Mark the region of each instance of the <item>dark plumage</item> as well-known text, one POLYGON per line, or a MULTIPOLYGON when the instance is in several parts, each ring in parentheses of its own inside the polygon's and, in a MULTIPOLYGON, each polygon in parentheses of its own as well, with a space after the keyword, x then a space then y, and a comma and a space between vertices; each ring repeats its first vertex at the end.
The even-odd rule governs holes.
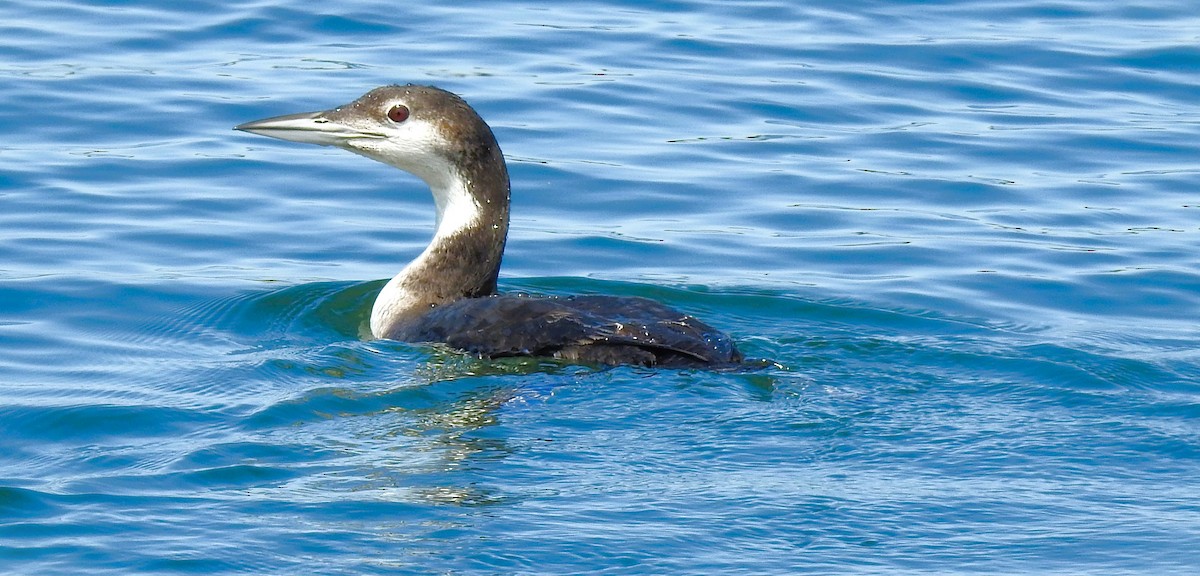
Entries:
POLYGON ((546 356, 586 364, 637 364, 649 366, 711 366, 741 362, 742 356, 729 337, 697 319, 645 298, 606 296, 538 297, 496 294, 496 282, 508 230, 510 185, 504 158, 490 128, 468 104, 456 95, 433 87, 409 85, 376 88, 350 104, 322 112, 294 114, 241 124, 237 129, 286 140, 340 147, 420 176, 431 189, 437 208, 437 229, 430 246, 381 289, 372 311, 371 328, 374 336, 414 342, 441 342, 483 357, 546 356))
POLYGON ((556 297, 538 297, 519 295, 497 295, 489 297, 462 299, 435 308, 398 331, 393 337, 401 340, 420 342, 441 342, 483 357, 543 356, 590 364, 636 364, 648 366, 689 366, 741 362, 742 356, 728 337, 705 323, 647 298, 598 295, 556 297))

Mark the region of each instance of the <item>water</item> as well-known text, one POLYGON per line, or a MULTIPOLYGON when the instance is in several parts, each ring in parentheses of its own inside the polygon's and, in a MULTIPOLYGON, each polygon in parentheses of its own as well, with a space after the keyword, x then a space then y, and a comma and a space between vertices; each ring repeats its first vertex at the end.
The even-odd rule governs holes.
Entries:
POLYGON ((357 0, 335 6, 283 0, 245 4, 14 1, 0 8, 0 380, 0 572, 15 574, 964 573, 1165 574, 1200 570, 1200 331, 1200 194, 1200 21, 1191 2, 840 2, 470 3, 441 8, 357 0), (732 333, 747 354, 776 364, 748 372, 597 370, 529 361, 482 362, 434 348, 362 337, 374 291, 429 239, 433 204, 415 180, 344 152, 272 141, 229 130, 245 120, 340 105, 381 83, 433 83, 462 94, 491 122, 511 163, 515 214, 502 277, 503 290, 646 295, 685 309, 732 333))

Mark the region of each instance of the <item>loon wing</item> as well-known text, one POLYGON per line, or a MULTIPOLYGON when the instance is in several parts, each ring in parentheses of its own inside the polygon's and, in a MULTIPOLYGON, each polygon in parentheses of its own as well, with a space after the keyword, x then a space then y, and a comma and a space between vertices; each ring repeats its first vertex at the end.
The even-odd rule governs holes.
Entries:
POLYGON ((483 357, 526 356, 547 356, 586 363, 605 364, 684 365, 725 364, 741 361, 741 355, 728 337, 697 319, 647 298, 595 295, 558 297, 538 297, 519 295, 498 295, 464 299, 437 307, 411 324, 405 326, 391 337, 412 342, 441 342, 483 357))

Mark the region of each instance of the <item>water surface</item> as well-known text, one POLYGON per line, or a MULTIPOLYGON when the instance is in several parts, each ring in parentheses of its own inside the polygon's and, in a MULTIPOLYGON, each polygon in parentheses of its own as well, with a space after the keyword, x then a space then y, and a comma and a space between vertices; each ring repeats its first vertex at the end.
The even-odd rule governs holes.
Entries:
POLYGON ((868 3, 702 2, 471 3, 432 8, 361 0, 328 6, 283 0, 247 4, 13 1, 0 6, 0 117, 7 136, 0 145, 0 572, 95 574, 1033 573, 1096 574, 1195 573, 1200 542, 1200 386, 1199 159, 1200 20, 1189 2, 872 2, 868 3), (500 288, 545 294, 610 293, 655 297, 729 331, 748 355, 773 361, 767 368, 737 372, 589 368, 534 361, 484 362, 435 347, 367 339, 364 327, 375 291, 429 240, 433 205, 419 181, 342 151, 270 141, 229 129, 247 120, 344 104, 377 84, 429 82, 464 95, 492 125, 510 162, 515 206, 500 288))

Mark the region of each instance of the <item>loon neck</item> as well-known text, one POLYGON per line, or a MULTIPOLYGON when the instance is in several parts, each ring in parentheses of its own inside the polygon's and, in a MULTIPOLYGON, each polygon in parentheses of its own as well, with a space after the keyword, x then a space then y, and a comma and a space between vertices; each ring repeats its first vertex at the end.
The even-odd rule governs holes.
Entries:
POLYGON ((509 202, 510 186, 506 167, 499 147, 492 140, 466 149, 440 167, 413 170, 408 166, 396 166, 419 175, 430 187, 436 206, 436 230, 430 243, 423 252, 387 283, 376 299, 370 321, 372 333, 381 338, 393 336, 409 322, 437 306, 461 299, 494 294, 509 223, 509 202))

